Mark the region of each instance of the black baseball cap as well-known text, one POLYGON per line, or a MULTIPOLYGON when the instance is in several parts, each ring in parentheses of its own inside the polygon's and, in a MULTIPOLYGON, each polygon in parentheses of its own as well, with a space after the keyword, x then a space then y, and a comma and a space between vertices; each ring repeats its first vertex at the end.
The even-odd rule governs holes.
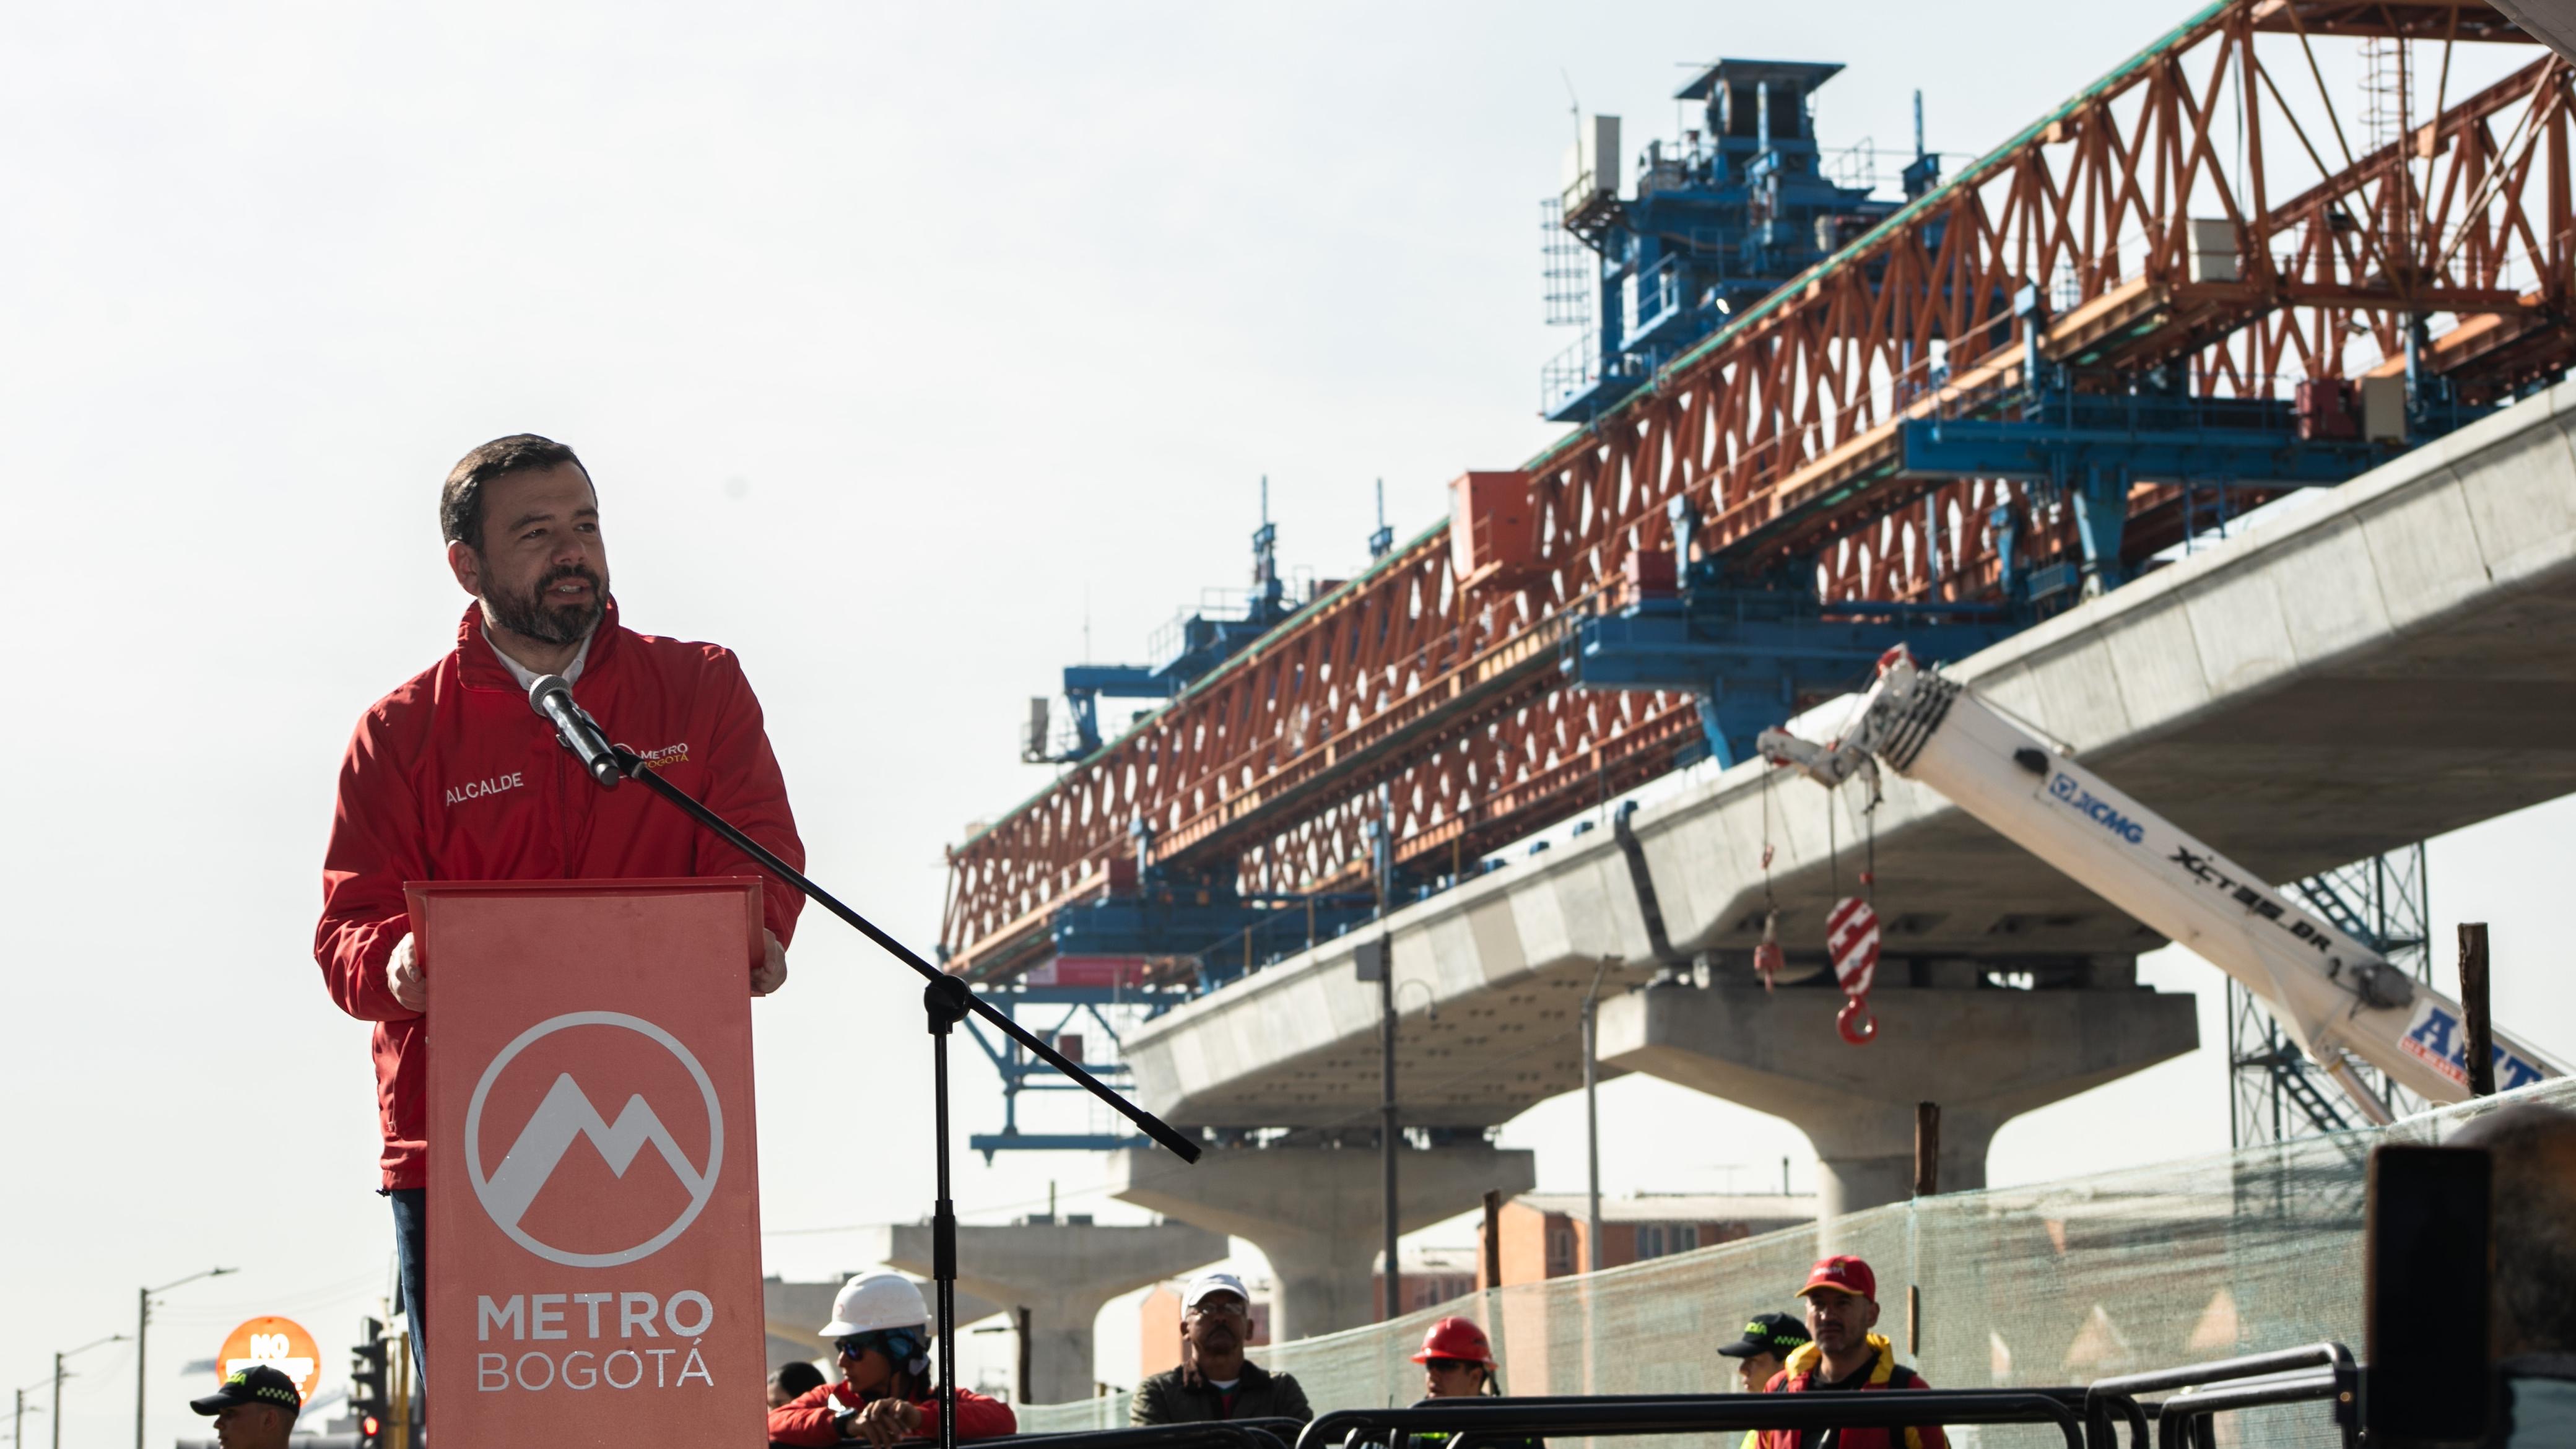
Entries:
POLYGON ((267 1364, 256 1364, 230 1374, 216 1394, 192 1400, 189 1406, 199 1415, 214 1416, 235 1405, 267 1404, 282 1408, 291 1414, 300 1414, 302 1402, 294 1381, 280 1370, 267 1364))
POLYGON ((1717 1350, 1721 1356, 1747 1358, 1767 1353, 1784 1357, 1796 1347, 1809 1341, 1809 1334, 1798 1318, 1775 1312, 1756 1315, 1746 1324, 1742 1338, 1717 1350))

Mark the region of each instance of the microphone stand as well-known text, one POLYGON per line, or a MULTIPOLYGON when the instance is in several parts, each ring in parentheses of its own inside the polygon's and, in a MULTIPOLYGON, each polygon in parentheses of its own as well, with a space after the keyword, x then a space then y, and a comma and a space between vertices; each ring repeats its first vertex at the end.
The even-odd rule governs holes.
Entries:
POLYGON ((940 1362, 939 1449, 956 1449, 957 1370, 955 1326, 956 1222, 951 1193, 951 1153, 948 1114, 948 1039, 955 1024, 974 1014, 1085 1088, 1185 1162, 1195 1163, 1203 1153, 1200 1145, 1119 1094, 972 991, 962 978, 943 972, 802 874, 708 807, 665 780, 628 748, 612 745, 610 751, 622 776, 639 782, 840 919, 925 978, 924 1003, 933 1044, 936 1194, 933 1222, 933 1266, 940 1362))

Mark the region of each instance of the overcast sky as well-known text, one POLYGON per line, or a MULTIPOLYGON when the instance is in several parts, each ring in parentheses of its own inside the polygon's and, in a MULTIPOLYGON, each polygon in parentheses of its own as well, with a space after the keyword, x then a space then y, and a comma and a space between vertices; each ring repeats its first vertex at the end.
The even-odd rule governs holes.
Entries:
MULTIPOLYGON (((735 647, 764 700, 818 875, 925 949, 936 937, 945 845, 1043 782, 1013 757, 1022 703, 1084 650, 1117 658, 1206 585, 1240 586, 1264 473, 1287 563, 1337 577, 1363 557, 1376 478, 1400 534, 1433 522, 1452 474, 1517 462, 1558 432, 1533 416, 1539 364, 1569 339, 1540 325, 1538 199, 1556 187, 1569 101, 1626 115, 1631 145, 1669 132, 1680 63, 1725 54, 1848 61, 1818 107, 1827 144, 1905 144, 1919 86, 1937 149, 1983 150, 2178 20, 2182 4, 1751 4, 440 6, 79 5, 0 15, 0 321, 16 688, 0 722, 10 784, 0 1081, 13 1163, 0 1222, 0 1390, 42 1379, 52 1351, 130 1327, 134 1289, 222 1261, 243 1273, 177 1293, 153 1339, 154 1443, 190 1429, 180 1368, 253 1313, 287 1312, 317 1331, 331 1365, 388 1276, 366 1032, 329 1003, 308 955, 336 760, 359 711, 448 648, 462 600, 441 563, 432 497, 449 463, 488 436, 534 429, 578 446, 598 478, 618 593, 632 625, 735 647)), ((917 992, 904 973, 811 916, 785 993, 756 1007, 769 1266, 797 1277, 857 1267, 837 1226, 921 1217, 931 1196, 917 992)), ((2436 909, 2496 921, 2499 1008, 2543 1045, 2576 1052, 2554 970, 2563 809, 2439 848, 2436 909)), ((2007 1127, 1992 1172, 2008 1182, 2224 1146, 2224 1084, 2214 1048, 2007 1127)), ((1649 1082, 1604 1093, 1611 1190, 1757 1187, 1804 1144, 1782 1124, 1649 1082)), ((1116 1216, 1087 1156, 963 1161, 957 1197, 972 1220, 1001 1221, 1045 1202, 1116 1216)), ((117 1345, 76 1361, 63 1444, 100 1449, 130 1436, 132 1357, 117 1345)), ((1561 1099, 1508 1126, 1554 1190, 1580 1186, 1579 1110, 1561 1099)), ((2150 979, 2202 994, 2205 1043, 2223 1042, 2214 971, 2163 959, 2150 979)), ((966 1072, 960 1131, 999 1123, 989 1077, 966 1072)))

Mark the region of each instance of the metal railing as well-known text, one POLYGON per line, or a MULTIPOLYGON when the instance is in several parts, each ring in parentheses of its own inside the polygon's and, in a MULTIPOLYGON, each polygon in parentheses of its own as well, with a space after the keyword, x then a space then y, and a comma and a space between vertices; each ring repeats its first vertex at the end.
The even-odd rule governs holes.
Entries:
MULTIPOLYGON (((1043 1446, 1047 1449, 1289 1449, 1306 1425, 1294 1418, 1256 1418, 1238 1420, 1171 1424, 1049 1434, 1013 1435, 974 1440, 979 1449, 1011 1449, 1015 1446, 1043 1446)), ((898 1449, 918 1449, 935 1441, 919 1439, 899 1441, 898 1449)), ((844 1440, 844 1445, 860 1445, 865 1440, 844 1440)))
POLYGON ((1930 1425, 2051 1424, 2059 1429, 2069 1449, 2088 1449, 2083 1416, 2059 1396, 2032 1390, 1923 1390, 1884 1394, 1790 1394, 1614 1397, 1559 1399, 1481 1399, 1426 1402, 1409 1408, 1340 1410, 1320 1416, 1300 1435, 1295 1449, 1329 1449, 1349 1438, 1386 1438, 1411 1432, 1457 1435, 1447 1449, 1468 1449, 1536 1436, 1623 1436, 1852 1428, 1898 1429, 1930 1425))

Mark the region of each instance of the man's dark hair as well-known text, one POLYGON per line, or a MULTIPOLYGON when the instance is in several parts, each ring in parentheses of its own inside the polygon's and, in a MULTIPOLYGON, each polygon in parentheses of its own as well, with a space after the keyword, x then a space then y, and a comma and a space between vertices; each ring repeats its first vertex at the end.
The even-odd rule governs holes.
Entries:
POLYGON ((457 462, 445 479, 440 500, 440 522, 445 541, 465 543, 480 553, 483 547, 484 487, 492 480, 516 473, 547 470, 568 463, 588 474, 571 447, 535 434, 516 434, 495 439, 475 448, 457 462))
POLYGON ((796 1360, 781 1366, 773 1375, 773 1380, 782 1391, 792 1396, 799 1396, 824 1383, 826 1378, 819 1367, 812 1362, 796 1360))

